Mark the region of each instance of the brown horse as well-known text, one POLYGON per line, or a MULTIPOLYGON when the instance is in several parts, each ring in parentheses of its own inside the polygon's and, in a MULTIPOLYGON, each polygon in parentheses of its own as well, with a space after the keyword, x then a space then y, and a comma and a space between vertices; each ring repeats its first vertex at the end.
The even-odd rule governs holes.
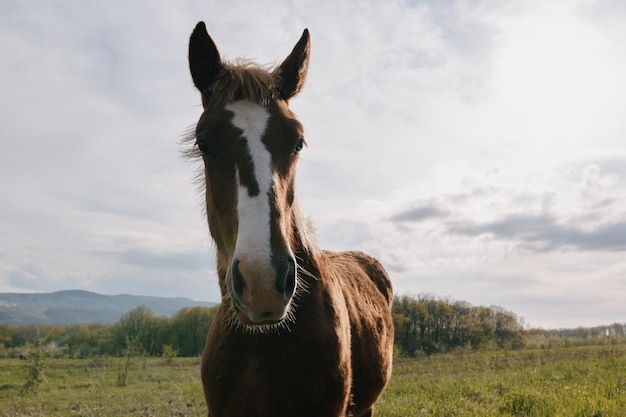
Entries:
POLYGON ((393 327, 391 315, 392 293, 390 280, 381 265, 373 258, 358 252, 331 253, 318 248, 309 225, 298 204, 295 192, 295 167, 304 144, 302 126, 288 107, 288 101, 302 89, 307 71, 310 47, 309 32, 305 31, 289 56, 272 71, 246 61, 224 62, 201 21, 190 36, 189 63, 194 84, 201 93, 203 112, 189 140, 194 143, 189 155, 202 158, 204 163, 201 180, 205 184, 207 221, 217 249, 217 267, 222 300, 206 341, 201 372, 210 417, 372 416, 374 405, 390 378, 392 361, 393 327))

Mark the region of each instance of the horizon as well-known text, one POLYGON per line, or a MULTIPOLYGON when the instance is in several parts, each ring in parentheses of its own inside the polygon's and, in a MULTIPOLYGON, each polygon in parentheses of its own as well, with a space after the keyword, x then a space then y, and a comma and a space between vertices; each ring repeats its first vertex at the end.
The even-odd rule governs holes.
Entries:
MULTIPOLYGON (((201 300, 187 297, 171 296, 158 296, 141 294, 121 293, 110 294, 75 288, 69 289, 46 292, 0 292, 0 297, 4 294, 19 295, 25 294, 30 295, 52 294, 68 292, 84 292, 93 294, 113 297, 118 296, 123 296, 172 299, 185 299, 193 302, 202 303, 212 303, 216 305, 210 308, 218 306, 222 300, 201 300)), ((486 307, 491 308, 496 307, 500 307, 510 313, 514 313, 518 320, 523 326, 523 331, 536 330, 554 331, 557 330, 567 330, 581 328, 589 328, 608 327, 617 324, 626 326, 626 322, 615 321, 586 326, 564 327, 555 328, 534 326, 527 325, 523 317, 519 316, 515 311, 511 310, 504 306, 494 303, 487 305, 477 305, 470 303, 472 307, 486 307)), ((467 300, 457 299, 453 297, 441 296, 435 294, 423 293, 418 294, 395 294, 394 297, 399 297, 406 296, 416 298, 421 295, 429 296, 433 296, 437 299, 443 300, 447 302, 464 301, 467 300)))

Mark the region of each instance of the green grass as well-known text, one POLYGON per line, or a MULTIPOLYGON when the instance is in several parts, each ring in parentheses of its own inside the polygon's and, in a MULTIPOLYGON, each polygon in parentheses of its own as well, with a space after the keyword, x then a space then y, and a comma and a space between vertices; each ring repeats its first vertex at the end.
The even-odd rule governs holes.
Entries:
POLYGON ((626 416, 626 345, 608 345, 539 350, 506 351, 439 355, 417 360, 400 359, 395 362, 393 379, 376 409, 378 417, 423 416, 553 416, 576 417, 613 417, 626 416))
MULTIPOLYGON (((394 366, 394 375, 376 410, 376 417, 415 416, 524 416, 611 417, 626 416, 626 344, 533 350, 447 354, 417 359, 398 359, 394 366)), ((29 390, 19 394, 29 377, 27 362, 11 359, 0 359, 0 417, 61 416, 205 416, 206 412, 199 374, 199 358, 174 358, 169 364, 162 358, 132 358, 124 386, 118 386, 118 374, 125 364, 120 358, 94 359, 49 359, 45 365, 42 380, 29 390)))
POLYGON ((20 393, 27 379, 26 363, 15 359, 0 360, 0 417, 59 416, 98 416, 102 417, 115 416, 175 416, 179 417, 198 416, 206 416, 206 408, 199 375, 199 358, 176 358, 169 364, 162 358, 133 358, 127 374, 125 386, 118 386, 118 375, 120 367, 124 370, 124 363, 121 358, 109 358, 105 359, 61 359, 49 360, 47 367, 43 372, 44 378, 35 389, 20 393))

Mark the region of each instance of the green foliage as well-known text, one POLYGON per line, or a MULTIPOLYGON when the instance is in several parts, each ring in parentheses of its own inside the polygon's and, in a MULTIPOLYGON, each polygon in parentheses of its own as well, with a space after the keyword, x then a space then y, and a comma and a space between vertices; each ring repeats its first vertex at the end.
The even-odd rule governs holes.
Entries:
POLYGON ((180 350, 176 349, 170 345, 163 345, 163 351, 162 356, 167 364, 172 364, 174 360, 178 355, 179 351, 180 350))
POLYGON ((175 342, 180 350, 180 355, 185 357, 198 356, 202 353, 209 328, 215 316, 216 309, 210 309, 203 307, 193 307, 191 308, 183 308, 175 315, 172 321, 173 334, 175 335, 175 342))
POLYGON ((525 345, 523 327, 515 315, 498 306, 484 307, 475 307, 466 302, 437 298, 431 295, 421 295, 417 297, 405 296, 394 298, 393 315, 395 330, 395 343, 400 351, 413 358, 420 353, 430 355, 436 353, 447 352, 460 348, 470 346, 473 350, 494 348, 503 349, 519 349, 525 345))
POLYGON ((44 370, 48 367, 49 360, 62 356, 64 349, 60 348, 53 342, 44 346, 45 338, 40 336, 37 328, 36 334, 35 345, 26 345, 26 352, 20 354, 20 358, 23 362, 23 366, 26 376, 26 380, 20 391, 20 395, 35 391, 41 382, 45 380, 44 370))
POLYGON ((114 329, 114 336, 116 341, 116 345, 122 345, 126 356, 130 353, 134 356, 141 353, 142 351, 149 352, 153 351, 158 328, 156 320, 150 309, 144 306, 140 306, 131 310, 120 318, 114 329))
POLYGON ((125 348, 123 352, 123 358, 118 362, 117 383, 117 387, 122 387, 127 385, 127 378, 134 357, 144 356, 146 352, 142 345, 142 340, 136 335, 126 335, 125 348))
MULTIPOLYGON (((602 344, 618 344, 626 341, 626 324, 617 324, 588 328, 551 330, 537 329, 525 329, 514 314, 496 306, 473 306, 466 302, 440 298, 430 295, 415 296, 403 296, 394 298, 393 315, 395 330, 394 357, 416 357, 448 352, 508 349, 515 350, 525 347, 546 349, 572 346, 602 344)), ((15 327, 0 324, 0 357, 18 357, 26 346, 57 346, 70 358, 92 358, 107 355, 128 358, 128 346, 140 351, 133 356, 165 357, 164 346, 170 346, 181 357, 196 357, 202 353, 207 333, 218 308, 197 307, 180 309, 172 318, 155 316, 149 308, 141 306, 127 312, 115 325, 97 324, 83 324, 60 327, 31 325, 15 327)))
POLYGON ((44 379, 44 371, 48 363, 45 350, 39 342, 35 347, 31 349, 25 357, 24 367, 26 375, 26 381, 20 391, 20 396, 30 391, 35 391, 39 385, 44 379))
POLYGON ((550 402, 540 393, 532 391, 526 391, 522 392, 515 392, 507 393, 503 399, 502 404, 499 408, 499 412, 504 415, 521 416, 545 416, 554 415, 555 411, 555 406, 550 402))
POLYGON ((203 351, 205 339, 217 308, 199 307, 183 308, 172 318, 154 316, 149 308, 141 306, 128 311, 115 325, 97 324, 83 324, 59 327, 51 326, 37 326, 33 325, 14 327, 0 324, 0 357, 17 357, 26 346, 35 346, 39 343, 47 346, 53 343, 64 349, 64 353, 72 358, 91 358, 106 355, 127 357, 128 346, 140 351, 142 356, 163 356, 163 346, 168 345, 177 350, 179 356, 187 357, 198 356, 203 351))
POLYGON ((526 331, 528 346, 534 348, 549 349, 559 347, 566 347, 605 344, 618 344, 626 342, 626 324, 614 323, 607 326, 599 326, 587 328, 580 327, 573 329, 552 329, 548 330, 542 329, 530 329, 526 331))

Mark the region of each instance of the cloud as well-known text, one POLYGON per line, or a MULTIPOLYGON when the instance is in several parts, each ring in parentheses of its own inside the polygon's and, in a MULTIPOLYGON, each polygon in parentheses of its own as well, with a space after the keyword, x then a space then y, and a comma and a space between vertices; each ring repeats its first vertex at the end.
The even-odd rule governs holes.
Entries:
POLYGON ((626 221, 622 208, 626 202, 626 190, 621 165, 612 158, 599 164, 586 162, 561 167, 560 174, 536 172, 532 175, 521 177, 510 170, 499 168, 476 172, 467 167, 461 169, 457 167, 447 172, 448 178, 445 183, 441 182, 442 171, 433 171, 433 184, 421 183, 403 195, 402 200, 384 205, 378 215, 395 224, 440 236, 458 236, 473 239, 488 239, 505 243, 519 244, 521 248, 544 251, 553 250, 570 250, 619 251, 626 248, 626 239, 624 233, 626 221), (410 199, 413 190, 421 194, 410 199))
POLYGON ((394 215, 391 218, 392 221, 397 222, 419 222, 433 218, 438 218, 447 216, 447 212, 437 207, 433 206, 420 206, 418 207, 412 208, 394 215))
POLYGON ((178 272, 191 273, 204 272, 215 268, 215 263, 209 260, 210 257, 206 251, 193 253, 194 252, 170 253, 153 253, 136 249, 107 253, 103 253, 103 255, 112 256, 124 264, 152 269, 165 270, 172 272, 178 272))
POLYGON ((448 230, 452 233, 475 237, 487 235, 495 239, 507 240, 522 244, 523 247, 540 251, 564 249, 621 251, 626 250, 626 222, 606 225, 590 230, 584 230, 578 227, 566 224, 561 224, 553 217, 549 215, 512 215, 490 223, 459 223, 451 224, 448 230))

